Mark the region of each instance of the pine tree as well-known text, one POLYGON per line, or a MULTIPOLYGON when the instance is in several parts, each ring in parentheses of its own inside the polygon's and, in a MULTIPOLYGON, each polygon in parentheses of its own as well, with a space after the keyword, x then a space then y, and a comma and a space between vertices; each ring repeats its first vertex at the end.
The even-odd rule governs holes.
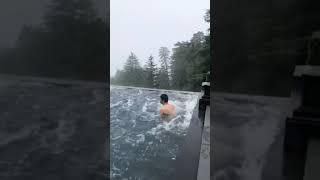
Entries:
POLYGON ((168 71, 169 67, 168 64, 169 66, 169 61, 170 57, 169 54, 170 52, 168 48, 166 47, 160 47, 159 52, 159 56, 162 68, 163 67, 166 71, 168 71))
MULTIPOLYGON (((140 82, 144 80, 143 86, 147 87, 151 87, 152 78, 154 81, 153 87, 158 88, 167 89, 172 88, 182 90, 187 90, 196 91, 200 90, 201 86, 201 82, 203 81, 206 74, 210 69, 211 62, 210 49, 210 34, 206 34, 202 32, 196 32, 193 36, 189 41, 176 43, 174 49, 173 47, 171 58, 170 55, 170 50, 166 47, 160 47, 159 52, 160 68, 156 68, 156 66, 154 63, 154 58, 150 56, 145 66, 143 71, 145 79, 140 78, 140 82)), ((138 60, 132 53, 128 59, 128 60, 125 68, 127 72, 135 66, 139 67, 139 65, 133 65, 138 63, 138 60)), ((205 16, 205 21, 210 23, 210 11, 208 10, 205 16)), ((136 73, 130 72, 127 79, 134 77, 136 73)), ((133 82, 138 78, 134 78, 128 82, 133 82)))
POLYGON ((171 63, 172 71, 173 87, 176 89, 186 90, 188 76, 187 73, 187 68, 189 65, 189 60, 191 55, 190 51, 191 47, 191 43, 189 42, 179 42, 175 44, 175 48, 173 48, 173 53, 171 59, 172 59, 171 63))
POLYGON ((169 69, 170 53, 169 49, 166 47, 161 47, 159 50, 159 56, 161 65, 159 73, 159 79, 158 77, 159 83, 160 88, 169 89, 170 87, 169 69))
POLYGON ((124 85, 137 86, 142 86, 144 82, 143 81, 143 70, 140 65, 139 61, 136 55, 132 52, 131 53, 126 62, 124 67, 124 71, 125 75, 124 76, 125 78, 124 85))
POLYGON ((145 82, 146 80, 145 85, 148 87, 153 87, 154 89, 156 82, 156 78, 155 80, 156 74, 156 65, 154 61, 154 58, 151 54, 150 57, 149 57, 145 67, 146 77, 145 82))

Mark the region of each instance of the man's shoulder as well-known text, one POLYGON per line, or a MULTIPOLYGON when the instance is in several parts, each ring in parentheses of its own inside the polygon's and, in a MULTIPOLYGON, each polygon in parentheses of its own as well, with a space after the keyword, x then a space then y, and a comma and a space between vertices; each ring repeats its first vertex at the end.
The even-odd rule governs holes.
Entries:
POLYGON ((169 104, 169 106, 174 108, 175 106, 173 104, 169 104))

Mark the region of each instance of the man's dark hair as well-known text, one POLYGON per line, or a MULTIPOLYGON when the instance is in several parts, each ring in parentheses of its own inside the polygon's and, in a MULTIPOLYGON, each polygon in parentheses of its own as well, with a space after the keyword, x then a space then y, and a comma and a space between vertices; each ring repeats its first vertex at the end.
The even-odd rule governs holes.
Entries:
POLYGON ((160 96, 161 100, 162 100, 167 103, 168 101, 168 96, 165 94, 163 94, 160 96))

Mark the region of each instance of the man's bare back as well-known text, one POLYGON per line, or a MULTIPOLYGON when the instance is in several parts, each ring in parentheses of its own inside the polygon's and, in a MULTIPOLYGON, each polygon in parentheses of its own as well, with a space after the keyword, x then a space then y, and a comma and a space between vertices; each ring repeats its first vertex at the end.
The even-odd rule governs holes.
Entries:
POLYGON ((173 117, 174 117, 176 113, 175 110, 175 106, 169 103, 168 102, 168 96, 166 94, 162 94, 160 97, 160 103, 163 105, 160 110, 160 115, 163 117, 165 117, 169 119, 169 120, 173 117))
POLYGON ((171 104, 167 103, 163 105, 160 110, 160 114, 163 115, 168 115, 170 116, 175 115, 175 106, 171 104))

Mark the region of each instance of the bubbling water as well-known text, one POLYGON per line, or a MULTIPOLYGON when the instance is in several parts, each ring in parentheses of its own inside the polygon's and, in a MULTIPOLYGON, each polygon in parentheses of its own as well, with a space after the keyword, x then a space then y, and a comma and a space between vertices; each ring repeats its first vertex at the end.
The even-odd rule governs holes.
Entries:
POLYGON ((168 122, 163 120, 158 113, 161 106, 159 102, 161 93, 160 91, 152 91, 136 88, 130 89, 122 87, 112 87, 110 90, 111 94, 110 99, 110 112, 111 156, 110 160, 111 170, 111 179, 166 179, 174 173, 174 167, 169 167, 176 158, 179 149, 182 144, 191 120, 192 114, 198 99, 199 93, 191 93, 184 94, 177 92, 167 92, 169 99, 169 103, 173 104, 176 108, 176 116, 168 122), (151 172, 163 172, 156 176, 151 172))

